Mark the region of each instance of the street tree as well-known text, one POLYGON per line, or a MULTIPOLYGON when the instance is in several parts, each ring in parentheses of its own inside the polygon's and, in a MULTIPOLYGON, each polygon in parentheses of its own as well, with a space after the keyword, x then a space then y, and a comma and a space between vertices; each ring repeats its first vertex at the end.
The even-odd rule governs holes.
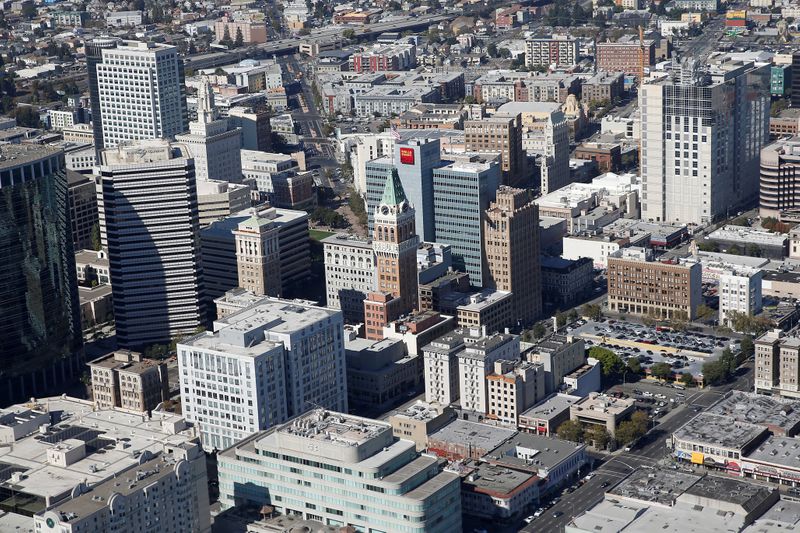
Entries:
POLYGON ((560 425, 557 430, 557 436, 562 439, 574 442, 582 442, 584 430, 581 423, 576 420, 567 420, 560 425))
POLYGON ((667 363, 663 362, 659 362, 654 364, 651 368, 651 373, 653 377, 664 380, 669 379, 672 374, 672 370, 671 366, 667 363))

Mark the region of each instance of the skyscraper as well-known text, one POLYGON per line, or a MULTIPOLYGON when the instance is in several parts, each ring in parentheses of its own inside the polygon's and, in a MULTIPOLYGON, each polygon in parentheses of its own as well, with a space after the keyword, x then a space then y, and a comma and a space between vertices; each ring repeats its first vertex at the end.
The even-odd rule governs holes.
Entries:
POLYGON ((150 140, 103 151, 97 180, 101 235, 108 252, 118 344, 126 349, 171 341, 174 337, 190 333, 203 323, 204 314, 202 273, 200 263, 198 210, 193 162, 185 146, 162 140, 150 140))
POLYGON ((175 136, 177 141, 186 144, 195 162, 195 172, 197 181, 214 180, 227 181, 237 183, 242 182, 241 167, 241 150, 242 146, 241 131, 237 128, 231 126, 227 118, 220 118, 214 100, 214 94, 210 84, 204 79, 197 93, 197 120, 189 122, 189 133, 183 133, 175 136))
POLYGON ((99 37, 85 43, 85 50, 88 82, 90 97, 90 107, 92 115, 92 127, 95 148, 98 154, 104 148, 102 122, 102 111, 100 103, 100 92, 97 73, 97 66, 102 60, 102 54, 104 49, 112 49, 116 47, 120 39, 113 37, 99 37))
POLYGON ((450 245, 452 253, 454 268, 468 273, 473 284, 479 285, 484 278, 482 254, 483 240, 483 213, 494 198, 501 181, 501 170, 496 158, 490 160, 482 159, 472 156, 433 170, 434 197, 437 199, 434 206, 435 242, 450 245))
POLYGON ((503 184, 515 186, 522 185, 527 177, 527 160, 522 147, 521 118, 519 113, 513 114, 500 114, 486 118, 465 121, 464 128, 466 151, 471 152, 488 152, 500 154, 500 159, 503 176, 503 184))
POLYGON ((67 198, 67 182, 62 151, 54 148, 21 144, 0 146, 0 217, 3 229, 0 233, 0 249, 3 259, 0 263, 0 324, 4 328, 0 339, 0 406, 51 391, 83 371, 83 355, 76 276, 67 198))
POLYGON ((183 64, 176 47, 152 42, 124 41, 104 41, 96 44, 92 54, 100 53, 100 60, 89 69, 93 116, 97 108, 101 135, 98 146, 105 148, 112 147, 122 142, 142 139, 169 138, 188 130, 188 115, 186 103, 183 64), (91 92, 92 83, 97 85, 97 107, 94 106, 94 96, 91 92))
POLYGON ((253 215, 249 218, 238 224, 237 229, 233 231, 236 242, 236 252, 239 286, 257 295, 281 296, 280 254, 278 232, 278 228, 272 219, 259 216, 257 210, 253 207, 253 215))
POLYGON ((392 172, 396 171, 409 202, 414 206, 416 213, 416 225, 417 231, 423 240, 432 241, 434 236, 434 216, 433 169, 442 166, 440 142, 439 138, 413 138, 394 142, 394 155, 371 161, 366 164, 366 178, 367 184, 366 204, 369 231, 373 232, 375 209, 381 202, 386 183, 392 172))
POLYGON ((406 197, 398 173, 394 171, 391 178, 386 183, 381 203, 375 210, 374 219, 373 246, 375 253, 377 292, 370 293, 364 302, 367 338, 378 339, 383 338, 383 327, 402 314, 417 310, 418 301, 417 251, 420 241, 415 230, 415 209, 406 197))
POLYGON ((186 339, 177 346, 179 371, 183 385, 182 394, 184 414, 189 421, 198 424, 203 446, 207 451, 226 448, 255 432, 283 422, 318 406, 347 412, 347 390, 342 312, 299 301, 265 298, 237 312, 215 321, 213 333, 207 331, 186 339), (220 389, 220 384, 228 382, 226 389, 220 389))
POLYGON ((539 244, 539 225, 538 206, 531 200, 527 191, 503 186, 497 191, 496 199, 485 212, 484 227, 484 248, 485 264, 483 284, 487 287, 511 292, 515 319, 526 325, 531 323, 541 315, 541 274, 539 244))
POLYGON ((758 197, 760 151, 768 139, 770 102, 769 65, 759 66, 722 55, 710 59, 704 67, 690 59, 677 66, 668 78, 641 85, 639 92, 641 118, 642 218, 654 222, 708 223, 742 206, 754 203, 758 197))

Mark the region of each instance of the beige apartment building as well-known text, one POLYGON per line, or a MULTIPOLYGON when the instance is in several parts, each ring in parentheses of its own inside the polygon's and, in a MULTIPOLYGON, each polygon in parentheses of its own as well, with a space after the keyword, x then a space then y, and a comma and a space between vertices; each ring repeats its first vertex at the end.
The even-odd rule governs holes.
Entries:
POLYGON ((465 144, 467 152, 488 152, 500 154, 503 183, 509 185, 518 185, 526 175, 526 157, 522 147, 522 135, 520 114, 514 115, 498 115, 478 120, 469 120, 464 123, 465 144))
POLYGON ((541 315, 541 275, 539 245, 539 228, 538 206, 531 200, 527 190, 501 186, 496 195, 496 199, 485 212, 484 223, 484 259, 486 263, 483 283, 485 287, 512 292, 513 319, 529 325, 541 315))
POLYGON ((495 420, 504 425, 516 427, 521 414, 545 397, 545 373, 543 364, 524 361, 499 360, 494 362, 494 372, 486 376, 488 393, 487 410, 487 418, 495 420))
POLYGON ((235 238, 237 265, 239 286, 259 296, 280 296, 282 292, 280 269, 280 254, 277 227, 272 219, 263 217, 254 210, 254 215, 238 224, 237 229, 233 231, 235 238))
POLYGON ((125 350, 118 350, 89 363, 92 387, 93 404, 99 409, 118 408, 139 412, 150 412, 160 403, 169 399, 169 387, 166 363, 143 359, 141 353, 125 350))
POLYGON ((800 338, 786 336, 782 330, 776 329, 765 333, 755 341, 755 368, 754 391, 758 393, 795 398, 800 398, 800 338))
POLYGON ((701 267, 699 263, 685 264, 665 263, 653 261, 651 251, 640 248, 632 247, 620 250, 608 257, 608 306, 610 311, 615 312, 669 319, 675 318, 691 320, 695 318, 697 308, 702 302, 702 288, 701 267))

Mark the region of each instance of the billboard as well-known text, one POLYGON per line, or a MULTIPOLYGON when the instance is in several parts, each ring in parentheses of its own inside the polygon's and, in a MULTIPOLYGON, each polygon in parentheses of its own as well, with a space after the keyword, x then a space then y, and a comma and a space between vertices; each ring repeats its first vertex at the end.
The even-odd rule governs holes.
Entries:
POLYGON ((400 160, 401 164, 405 164, 412 165, 415 163, 415 156, 413 148, 404 147, 400 147, 399 150, 400 156, 400 160))

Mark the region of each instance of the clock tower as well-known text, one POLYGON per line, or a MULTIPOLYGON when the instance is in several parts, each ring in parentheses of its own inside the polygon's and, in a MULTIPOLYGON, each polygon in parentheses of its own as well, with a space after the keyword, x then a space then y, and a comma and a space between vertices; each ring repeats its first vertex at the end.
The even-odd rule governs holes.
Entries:
POLYGON ((393 169, 391 177, 387 179, 382 198, 374 213, 373 247, 375 255, 377 291, 369 295, 365 301, 366 338, 383 339, 382 327, 401 315, 417 310, 418 293, 417 252, 420 242, 415 229, 415 211, 405 194, 396 169, 393 169))

